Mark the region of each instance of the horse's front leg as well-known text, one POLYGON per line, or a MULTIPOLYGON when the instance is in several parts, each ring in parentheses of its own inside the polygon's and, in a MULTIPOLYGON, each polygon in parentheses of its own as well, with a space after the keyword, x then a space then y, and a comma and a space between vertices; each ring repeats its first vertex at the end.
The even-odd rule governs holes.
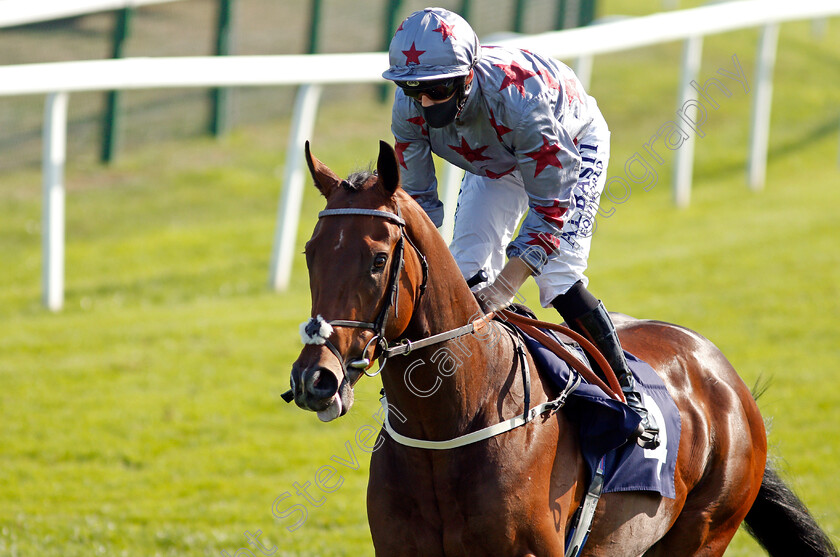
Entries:
POLYGON ((495 531, 508 527, 508 536, 511 540, 505 551, 494 554, 536 557, 555 557, 565 555, 565 537, 572 515, 582 501, 585 479, 585 464, 580 454, 576 431, 562 414, 557 414, 547 422, 530 424, 514 434, 522 438, 508 440, 506 454, 502 458, 502 473, 506 478, 502 492, 505 515, 496 517, 495 531))
MULTIPOLYGON (((549 493, 549 509, 535 526, 536 539, 534 545, 533 556, 550 556, 565 555, 565 541, 573 514, 582 502, 586 486, 585 464, 580 453, 577 431, 562 414, 557 414, 558 427, 556 431, 556 450, 553 455, 549 453, 544 456, 544 462, 534 465, 535 469, 551 471, 546 492, 549 493)), ((534 504, 541 503, 535 500, 534 504)))
POLYGON ((439 512, 426 498, 417 495, 433 493, 431 479, 421 467, 412 466, 395 455, 391 445, 392 441, 388 440, 373 453, 371 460, 367 497, 368 519, 376 557, 411 557, 419 555, 434 557, 444 557, 441 532, 443 524, 439 512))

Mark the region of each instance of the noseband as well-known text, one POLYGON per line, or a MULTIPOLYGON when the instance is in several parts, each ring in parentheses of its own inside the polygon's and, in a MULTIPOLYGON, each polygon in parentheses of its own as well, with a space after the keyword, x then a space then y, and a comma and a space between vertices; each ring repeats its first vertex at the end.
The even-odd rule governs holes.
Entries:
POLYGON ((339 208, 321 211, 318 215, 319 219, 324 217, 353 215, 358 216, 371 216, 385 219, 400 226, 400 237, 397 242, 386 292, 386 302, 375 320, 371 322, 340 319, 325 321, 320 315, 304 323, 301 327, 301 332, 304 342, 310 344, 325 344, 339 360, 346 380, 348 367, 363 371, 367 376, 374 376, 381 372, 383 366, 375 373, 366 372, 372 365, 372 360, 366 356, 371 345, 384 351, 388 350, 388 343, 384 336, 391 307, 394 307, 394 318, 398 316, 399 277, 404 265, 405 242, 407 241, 416 252, 421 262, 423 276, 419 291, 421 297, 425 291, 428 278, 428 264, 425 257, 405 233, 405 220, 400 216, 399 206, 396 213, 370 209, 339 208), (342 354, 329 339, 335 327, 347 327, 373 330, 374 335, 366 344, 362 352, 361 357, 347 362, 342 354))

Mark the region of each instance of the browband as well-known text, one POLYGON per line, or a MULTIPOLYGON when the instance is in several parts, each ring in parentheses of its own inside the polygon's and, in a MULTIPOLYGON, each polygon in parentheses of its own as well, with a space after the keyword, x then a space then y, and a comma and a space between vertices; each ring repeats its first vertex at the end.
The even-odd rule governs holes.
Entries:
POLYGON ((371 216, 383 218, 390 220, 401 226, 405 226, 405 220, 396 214, 390 212, 370 209, 342 208, 335 209, 329 209, 319 212, 318 217, 321 218, 326 216, 349 215, 354 215, 371 216))

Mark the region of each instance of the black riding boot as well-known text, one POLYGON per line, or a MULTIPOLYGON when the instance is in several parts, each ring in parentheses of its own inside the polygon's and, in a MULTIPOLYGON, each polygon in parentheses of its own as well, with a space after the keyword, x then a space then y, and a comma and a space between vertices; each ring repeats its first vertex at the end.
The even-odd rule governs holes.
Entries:
POLYGON ((629 368, 613 324, 608 313, 601 302, 595 309, 569 322, 570 327, 590 340, 603 354, 615 373, 622 390, 629 406, 643 418, 640 424, 642 430, 636 440, 639 445, 647 449, 654 449, 659 446, 659 429, 653 417, 648 412, 644 406, 641 396, 635 387, 635 380, 629 368))
MULTIPOLYGON (((647 411, 642 402, 641 396, 635 388, 635 380, 628 366, 613 324, 608 313, 601 302, 596 298, 583 286, 582 282, 578 282, 565 294, 555 298, 552 303, 570 327, 592 342, 603 354, 614 371, 629 406, 642 417, 636 440, 639 445, 647 449, 653 449, 659 446, 659 429, 653 417, 647 411)), ((598 367, 593 365, 593 370, 598 367)))

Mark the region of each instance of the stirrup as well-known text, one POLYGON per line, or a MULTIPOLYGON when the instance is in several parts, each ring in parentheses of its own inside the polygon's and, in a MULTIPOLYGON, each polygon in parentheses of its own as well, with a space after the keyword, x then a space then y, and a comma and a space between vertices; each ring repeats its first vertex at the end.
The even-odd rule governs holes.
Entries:
POLYGON ((660 445, 660 438, 658 430, 646 430, 640 425, 641 430, 642 428, 642 433, 636 437, 636 442, 641 448, 652 450, 658 448, 660 445))
POLYGON ((629 392, 625 391, 625 395, 627 399, 628 405, 632 410, 642 417, 642 419, 637 428, 630 437, 631 440, 635 440, 638 445, 646 449, 656 449, 660 444, 659 427, 655 420, 641 402, 641 398, 637 391, 632 390, 629 392))
POLYGON ((652 418, 647 414, 640 423, 635 431, 631 435, 629 439, 635 441, 641 448, 652 450, 658 448, 660 444, 659 428, 655 422, 651 425, 652 418), (644 427, 647 421, 648 427, 644 427))

